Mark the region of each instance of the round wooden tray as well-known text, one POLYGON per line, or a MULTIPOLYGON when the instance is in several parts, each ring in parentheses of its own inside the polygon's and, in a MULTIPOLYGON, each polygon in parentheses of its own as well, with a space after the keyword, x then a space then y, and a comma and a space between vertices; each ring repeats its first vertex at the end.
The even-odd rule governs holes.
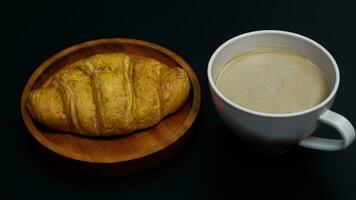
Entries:
POLYGON ((26 126, 33 137, 46 148, 50 150, 50 154, 58 158, 58 163, 70 168, 77 169, 85 173, 108 176, 117 175, 126 175, 136 173, 159 164, 176 153, 180 149, 183 147, 192 131, 190 131, 192 125, 197 116, 199 110, 201 98, 201 92, 199 82, 193 70, 181 57, 167 49, 149 42, 132 39, 114 38, 110 39, 101 39, 87 42, 70 47, 56 54, 41 64, 28 80, 23 92, 21 102, 21 110, 23 119, 26 126), (61 132, 44 128, 37 123, 33 121, 26 107, 26 101, 31 90, 39 87, 44 84, 59 70, 68 67, 75 62, 93 55, 101 53, 109 53, 112 52, 123 52, 153 58, 166 64, 171 67, 177 66, 183 68, 189 76, 192 87, 190 95, 188 99, 179 111, 166 117, 153 127, 127 135, 107 138, 84 137, 79 135, 61 132))

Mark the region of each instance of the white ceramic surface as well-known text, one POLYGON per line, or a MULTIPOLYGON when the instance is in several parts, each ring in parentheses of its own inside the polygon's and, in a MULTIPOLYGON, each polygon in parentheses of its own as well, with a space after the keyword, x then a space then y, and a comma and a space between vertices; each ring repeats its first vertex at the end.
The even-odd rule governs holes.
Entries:
POLYGON ((334 59, 326 49, 314 41, 306 37, 290 32, 270 30, 259 31, 251 32, 234 37, 223 44, 214 52, 209 61, 207 74, 210 86, 211 95, 217 111, 223 120, 246 146, 253 150, 258 152, 275 154, 287 151, 294 145, 299 144, 304 147, 321 150, 334 151, 344 149, 352 143, 355 137, 355 131, 350 122, 342 116, 334 112, 329 110, 335 97, 339 84, 340 78, 338 66, 334 59), (324 73, 332 90, 327 98, 322 102, 316 106, 300 112, 284 114, 273 114, 258 112, 240 106, 227 99, 217 88, 215 82, 220 71, 226 62, 242 52, 257 48, 263 46, 274 46, 287 48, 308 58, 318 66, 324 73), (318 126, 320 121, 336 129, 335 132, 340 134, 341 140, 331 139, 327 139, 310 136, 318 126))

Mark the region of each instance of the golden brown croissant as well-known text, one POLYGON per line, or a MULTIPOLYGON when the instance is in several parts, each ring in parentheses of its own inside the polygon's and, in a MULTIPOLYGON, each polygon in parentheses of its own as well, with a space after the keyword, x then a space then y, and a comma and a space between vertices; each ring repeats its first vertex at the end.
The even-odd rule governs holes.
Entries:
POLYGON ((112 53, 110 54, 100 54, 93 56, 81 61, 73 67, 65 69, 55 74, 49 85, 35 90, 31 91, 27 102, 27 106, 33 118, 48 127, 57 130, 73 132, 85 135, 96 136, 104 136, 128 133, 132 132, 136 130, 150 127, 159 122, 165 116, 178 110, 189 95, 190 85, 189 79, 185 71, 179 67, 171 68, 153 59, 120 53, 112 53))

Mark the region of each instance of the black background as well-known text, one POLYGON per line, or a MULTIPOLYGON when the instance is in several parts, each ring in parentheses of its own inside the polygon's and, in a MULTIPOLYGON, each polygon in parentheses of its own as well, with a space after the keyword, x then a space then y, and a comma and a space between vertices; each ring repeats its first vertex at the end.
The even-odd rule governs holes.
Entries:
MULTIPOLYGON (((241 147, 236 139, 217 116, 210 97, 206 73, 207 63, 214 50, 225 41, 237 35, 250 31, 264 29, 277 29, 295 32, 311 38, 320 43, 330 51, 338 63, 341 71, 341 84, 333 109, 345 116, 356 126, 356 82, 355 78, 356 66, 356 13, 355 6, 341 1, 254 1, 161 1, 121 1, 107 2, 98 0, 94 2, 61 1, 37 2, 33 1, 19 2, 1 2, 0 32, 1 36, 1 97, 2 105, 1 124, 1 166, 0 189, 2 197, 14 199, 183 199, 356 199, 356 143, 344 151, 334 152, 322 152, 296 147, 288 153, 278 156, 264 156, 253 154, 241 147), (196 133, 191 143, 179 154, 162 165, 146 172, 128 177, 104 178, 96 178, 84 176, 69 172, 47 161, 35 142, 29 135, 23 124, 20 113, 20 95, 27 79, 37 66, 50 56, 63 49, 75 44, 94 39, 108 37, 125 37, 141 39, 153 42, 168 48, 180 55, 189 62, 194 69, 201 83, 203 97, 200 114, 196 122, 196 133)), ((316 135, 334 137, 335 131, 323 125, 317 130, 316 135)))

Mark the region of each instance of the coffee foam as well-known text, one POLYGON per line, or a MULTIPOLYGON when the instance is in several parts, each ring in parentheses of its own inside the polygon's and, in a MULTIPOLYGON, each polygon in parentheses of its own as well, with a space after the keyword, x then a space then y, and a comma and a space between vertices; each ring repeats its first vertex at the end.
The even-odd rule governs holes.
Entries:
POLYGON ((305 110, 318 104, 326 98, 329 93, 329 89, 328 84, 323 74, 316 65, 303 56, 287 50, 275 49, 258 49, 260 50, 250 51, 237 56, 227 63, 222 70, 219 75, 216 82, 218 88, 222 93, 226 97, 235 103, 243 107, 260 112, 281 114, 282 113, 290 113, 305 110))

